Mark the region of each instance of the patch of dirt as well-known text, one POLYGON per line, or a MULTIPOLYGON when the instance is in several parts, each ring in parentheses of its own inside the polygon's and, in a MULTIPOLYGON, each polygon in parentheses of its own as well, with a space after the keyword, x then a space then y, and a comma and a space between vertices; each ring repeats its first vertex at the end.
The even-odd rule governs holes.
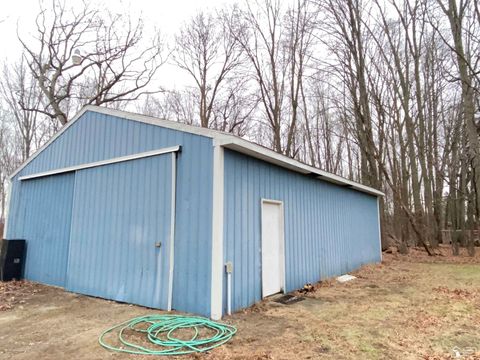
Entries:
MULTIPOLYGON (((292 294, 305 297, 304 301, 289 305, 277 304, 271 298, 222 320, 237 327, 238 332, 231 341, 210 352, 168 359, 199 359, 203 360, 236 359, 280 360, 279 359, 454 359, 461 353, 461 359, 480 359, 480 338, 477 333, 480 323, 480 266, 466 257, 451 260, 448 256, 439 256, 434 260, 414 249, 411 253, 412 258, 397 254, 386 254, 382 263, 363 267, 352 273, 358 279, 342 284, 333 279, 309 285, 292 294)), ((62 289, 26 282, 0 283, 0 331, 0 359, 27 360, 59 359, 72 358, 81 360, 102 359, 152 359, 152 356, 135 356, 112 353, 99 346, 98 337, 102 331, 111 326, 137 316, 163 313, 160 311, 74 294, 62 289)))

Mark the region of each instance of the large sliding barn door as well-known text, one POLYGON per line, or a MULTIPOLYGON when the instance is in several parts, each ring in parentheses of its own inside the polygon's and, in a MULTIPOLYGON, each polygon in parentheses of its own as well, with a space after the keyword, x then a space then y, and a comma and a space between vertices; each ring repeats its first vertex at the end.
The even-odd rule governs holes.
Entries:
POLYGON ((166 154, 80 170, 76 172, 67 281, 67 289, 75 292, 152 307, 166 309, 170 306, 173 246, 170 242, 172 219, 172 201, 174 161, 175 153, 166 154))

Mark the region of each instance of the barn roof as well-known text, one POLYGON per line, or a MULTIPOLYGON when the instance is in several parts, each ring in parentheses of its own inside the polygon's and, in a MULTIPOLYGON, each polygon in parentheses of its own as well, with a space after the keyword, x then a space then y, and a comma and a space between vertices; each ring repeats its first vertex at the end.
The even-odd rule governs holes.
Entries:
POLYGON ((78 120, 85 113, 89 111, 140 122, 162 127, 212 138, 215 145, 221 145, 224 147, 279 166, 332 183, 343 186, 372 195, 383 197, 384 193, 378 190, 308 165, 241 138, 235 135, 219 131, 152 117, 125 111, 90 105, 86 105, 79 111, 80 112, 34 154, 15 170, 10 179, 16 175, 28 164, 35 158, 58 137, 78 120))

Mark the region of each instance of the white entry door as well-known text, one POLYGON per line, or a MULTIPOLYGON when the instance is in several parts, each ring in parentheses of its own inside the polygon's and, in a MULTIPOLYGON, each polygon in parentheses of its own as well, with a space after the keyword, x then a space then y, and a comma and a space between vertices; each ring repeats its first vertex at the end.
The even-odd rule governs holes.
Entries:
POLYGON ((261 222, 262 238, 261 250, 262 256, 262 296, 266 297, 270 295, 278 293, 284 290, 284 236, 283 203, 279 201, 269 200, 262 200, 261 222))

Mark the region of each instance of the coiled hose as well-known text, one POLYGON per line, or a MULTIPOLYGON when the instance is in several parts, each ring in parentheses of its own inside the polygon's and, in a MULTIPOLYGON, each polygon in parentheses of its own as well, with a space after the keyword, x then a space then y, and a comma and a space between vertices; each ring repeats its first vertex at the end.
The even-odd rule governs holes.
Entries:
POLYGON ((106 330, 100 335, 99 340, 100 345, 107 349, 115 351, 133 354, 154 355, 181 355, 207 351, 215 348, 227 342, 233 337, 237 330, 234 326, 224 324, 212 321, 206 318, 175 315, 145 315, 147 316, 137 317, 118 324, 106 330), (132 342, 126 339, 125 334, 127 330, 145 334, 150 343, 157 346, 155 349, 132 342), (118 330, 118 339, 121 345, 119 346, 110 345, 105 342, 105 336, 115 330, 118 330), (193 330, 193 335, 189 340, 181 339, 175 336, 175 331, 179 336, 183 329, 189 329, 193 330), (201 329, 207 329, 202 332, 209 334, 200 336, 201 329))

